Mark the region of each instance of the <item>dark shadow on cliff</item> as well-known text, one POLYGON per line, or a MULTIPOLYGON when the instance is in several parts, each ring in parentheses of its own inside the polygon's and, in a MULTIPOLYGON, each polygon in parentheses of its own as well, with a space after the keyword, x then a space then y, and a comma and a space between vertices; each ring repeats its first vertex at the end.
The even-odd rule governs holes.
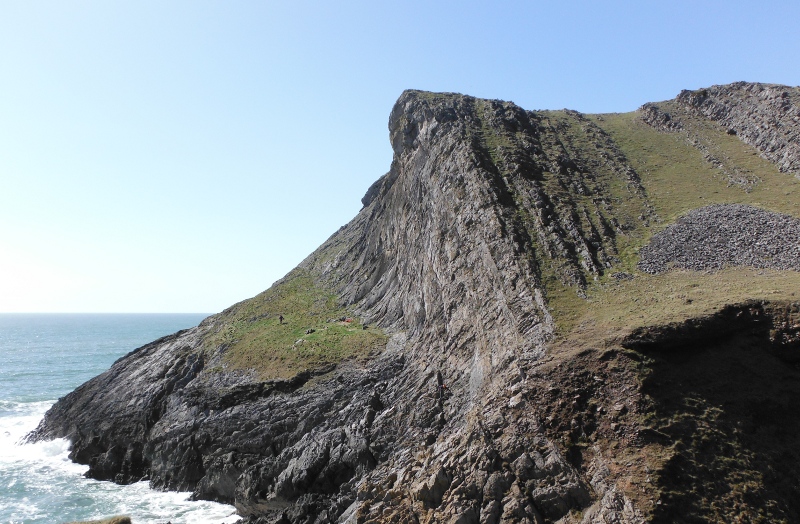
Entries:
POLYGON ((655 508, 653 522, 677 523, 726 522, 800 522, 800 373, 797 362, 800 345, 775 327, 783 324, 794 328, 793 311, 767 311, 753 304, 724 310, 710 320, 717 326, 715 339, 709 339, 707 330, 695 332, 695 337, 679 330, 659 341, 655 341, 644 350, 646 371, 642 391, 650 403, 645 440, 663 446, 665 465, 652 479, 660 493, 660 503, 655 508), (789 312, 788 321, 780 315, 789 312))

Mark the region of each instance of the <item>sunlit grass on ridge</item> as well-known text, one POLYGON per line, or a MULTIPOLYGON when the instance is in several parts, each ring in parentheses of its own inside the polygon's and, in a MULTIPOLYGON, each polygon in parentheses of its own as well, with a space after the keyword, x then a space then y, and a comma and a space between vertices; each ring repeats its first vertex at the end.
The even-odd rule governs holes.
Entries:
POLYGON ((365 326, 345 308, 339 304, 336 295, 322 285, 307 271, 297 268, 266 291, 223 312, 205 342, 206 348, 224 347, 223 365, 226 370, 254 370, 261 379, 286 379, 306 370, 312 370, 347 359, 364 358, 384 348, 387 338, 378 328, 365 326))

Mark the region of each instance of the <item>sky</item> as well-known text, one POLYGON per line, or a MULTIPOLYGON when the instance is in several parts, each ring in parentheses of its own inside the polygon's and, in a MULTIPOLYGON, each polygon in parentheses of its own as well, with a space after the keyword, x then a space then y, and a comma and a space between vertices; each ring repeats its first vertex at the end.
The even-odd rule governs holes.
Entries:
POLYGON ((392 156, 386 123, 393 104, 405 88, 459 92, 481 97, 510 100, 527 109, 575 109, 587 113, 632 111, 645 102, 672 99, 681 91, 741 80, 800 85, 800 1, 487 1, 234 1, 8 1, 0 2, 0 312, 216 312, 267 289, 358 213, 365 189, 389 169, 392 156))

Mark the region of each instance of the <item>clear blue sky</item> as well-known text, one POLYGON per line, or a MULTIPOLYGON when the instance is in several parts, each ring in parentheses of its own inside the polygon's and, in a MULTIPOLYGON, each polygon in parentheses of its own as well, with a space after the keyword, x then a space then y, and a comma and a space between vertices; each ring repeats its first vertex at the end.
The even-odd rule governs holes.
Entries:
POLYGON ((357 213, 363 193, 391 164, 387 122, 392 105, 404 88, 461 92, 483 97, 511 100, 528 109, 572 108, 585 112, 632 111, 645 102, 673 98, 679 91, 740 80, 800 85, 800 1, 471 2, 404 1, 368 2, 51 1, 19 0, 0 4, 0 312, 215 312, 266 289, 357 213))

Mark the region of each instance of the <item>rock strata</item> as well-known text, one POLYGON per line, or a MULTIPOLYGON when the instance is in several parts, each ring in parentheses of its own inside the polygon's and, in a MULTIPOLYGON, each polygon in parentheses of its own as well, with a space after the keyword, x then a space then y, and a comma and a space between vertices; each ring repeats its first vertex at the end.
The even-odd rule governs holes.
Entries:
POLYGON ((777 165, 781 171, 800 176, 800 88, 769 84, 738 82, 732 84, 715 86, 694 91, 683 90, 677 98, 677 102, 718 123, 746 143, 752 145, 766 158, 777 165))
POLYGON ((334 292, 370 325, 376 324, 392 334, 387 349, 366 363, 342 362, 333 368, 312 369, 289 380, 262 381, 253 374, 225 370, 226 343, 208 346, 213 334, 227 329, 225 313, 208 319, 196 328, 150 344, 115 363, 109 371, 62 399, 48 414, 33 438, 66 436, 73 441, 72 458, 89 465, 88 476, 124 483, 147 478, 154 488, 194 491, 194 497, 231 503, 252 522, 408 521, 422 517, 433 520, 542 522, 557 520, 602 498, 554 441, 537 429, 542 422, 526 415, 520 395, 511 407, 505 392, 526 375, 521 363, 540 359, 554 326, 545 302, 545 277, 581 295, 587 283, 610 267, 616 254, 616 238, 653 216, 638 176, 609 137, 579 113, 569 111, 558 117, 524 110, 512 104, 457 95, 407 91, 392 110, 389 128, 395 155, 390 171, 368 190, 361 213, 302 263, 300 269, 334 292), (585 152, 568 144, 575 140, 592 140, 597 146, 585 152), (617 209, 615 191, 634 204, 617 209))
MULTIPOLYGON (((651 126, 663 132, 680 134, 684 136, 686 143, 700 152, 704 160, 723 174, 730 185, 738 186, 749 192, 760 182, 760 178, 750 170, 739 165, 731 159, 727 153, 716 143, 707 136, 707 121, 697 122, 697 117, 693 118, 693 111, 685 106, 674 102, 663 104, 646 103, 639 110, 642 120, 651 126)), ((726 134, 736 134, 730 130, 726 130, 726 134)), ((716 129, 717 134, 722 132, 716 129)))
MULTIPOLYGON (((696 210, 657 235, 640 253, 643 273, 632 273, 631 251, 659 219, 641 174, 598 120, 574 111, 527 111, 511 103, 456 94, 405 91, 390 112, 389 130, 394 156, 390 171, 369 187, 360 212, 268 292, 235 305, 195 327, 139 348, 56 403, 30 439, 70 438, 72 459, 88 465, 88 477, 124 483, 147 479, 155 489, 191 490, 196 498, 232 503, 248 524, 401 522, 496 523, 641 523, 659 514, 658 503, 675 495, 680 480, 664 463, 670 452, 660 434, 681 435, 660 409, 674 401, 655 388, 646 395, 641 385, 657 376, 644 352, 673 331, 637 333, 646 348, 620 346, 623 334, 559 338, 554 304, 584 304, 591 284, 633 285, 676 264, 705 270, 737 263, 796 269, 799 228, 795 218, 745 206, 720 206, 696 210), (381 329, 380 346, 330 356, 338 346, 322 347, 314 339, 332 331, 349 337, 351 319, 360 321, 359 334, 381 329), (319 324, 295 326, 289 313, 269 310, 270 299, 299 297, 310 311, 334 302, 347 311, 324 316, 319 324), (273 346, 277 331, 291 335, 285 347, 273 346), (296 370, 285 363, 302 353, 305 368, 296 370), (657 434, 650 423, 664 424, 657 434)), ((746 305, 723 317, 726 326, 741 321, 757 328, 722 330, 750 335, 779 357, 776 369, 796 353, 796 307, 787 305, 786 314, 746 315, 746 305)), ((793 490, 758 493, 777 508, 741 515, 782 518, 797 511, 793 490)), ((679 121, 652 110, 647 117, 670 132, 683 131, 679 121)), ((690 511, 693 521, 732 515, 711 505, 690 511)), ((686 468, 691 479, 707 475, 702 459, 686 468)), ((707 421, 680 406, 680 414, 702 429, 707 421)), ((681 327, 689 347, 707 343, 681 327)), ((677 374, 681 364, 668 363, 662 368, 677 374)), ((750 484, 766 466, 745 479, 750 484)), ((591 334, 592 325, 575 327, 591 334)))
POLYGON ((736 166, 710 143, 692 130, 693 126, 684 121, 682 114, 695 115, 714 123, 727 134, 734 135, 757 150, 763 157, 773 163, 782 171, 800 177, 800 88, 769 84, 739 82, 731 84, 714 86, 693 91, 683 90, 673 103, 663 104, 646 103, 640 109, 643 120, 655 128, 667 132, 681 132, 686 134, 687 141, 702 152, 707 161, 723 170, 733 183, 747 188, 757 182, 750 173, 744 172, 736 166))

